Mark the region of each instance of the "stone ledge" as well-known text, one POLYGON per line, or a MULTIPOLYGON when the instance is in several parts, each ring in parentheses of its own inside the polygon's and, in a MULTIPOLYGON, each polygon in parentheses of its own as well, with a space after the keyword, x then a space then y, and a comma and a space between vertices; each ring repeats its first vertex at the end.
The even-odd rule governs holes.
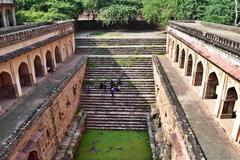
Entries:
MULTIPOLYGON (((73 27, 73 22, 71 21, 67 22, 59 23, 51 25, 46 25, 34 28, 32 28, 25 30, 17 32, 10 33, 5 35, 0 35, 0 47, 8 46, 24 40, 32 39, 31 38, 46 34, 47 33, 52 32, 58 30, 62 31, 68 27, 72 26, 73 27)), ((72 29, 71 31, 73 31, 73 28, 72 29)))
POLYGON ((0 57, 0 62, 3 62, 8 61, 8 60, 18 56, 24 54, 33 50, 41 47, 57 40, 69 35, 73 33, 73 31, 70 31, 63 33, 59 35, 54 36, 45 40, 38 42, 28 46, 14 51, 1 56, 0 57))

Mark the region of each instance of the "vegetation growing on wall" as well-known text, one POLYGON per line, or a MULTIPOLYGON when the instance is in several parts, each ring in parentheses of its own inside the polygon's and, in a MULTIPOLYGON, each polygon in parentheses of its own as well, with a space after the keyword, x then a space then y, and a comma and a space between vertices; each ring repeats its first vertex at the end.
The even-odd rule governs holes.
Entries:
POLYGON ((132 20, 136 19, 136 17, 141 15, 145 18, 147 22, 152 23, 157 23, 166 24, 168 20, 201 20, 225 24, 235 25, 239 25, 240 18, 238 17, 239 5, 239 0, 192 0, 37 0, 17 0, 17 15, 18 21, 41 22, 45 21, 62 20, 73 18, 77 19, 77 18, 81 11, 85 10, 94 15, 93 19, 99 18, 103 20, 104 24, 108 25, 116 23, 125 24, 132 20))

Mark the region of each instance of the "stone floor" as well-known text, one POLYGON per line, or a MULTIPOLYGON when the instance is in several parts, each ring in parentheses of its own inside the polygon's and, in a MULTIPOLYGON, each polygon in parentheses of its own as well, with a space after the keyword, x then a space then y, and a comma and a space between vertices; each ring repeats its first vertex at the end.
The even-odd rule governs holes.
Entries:
POLYGON ((41 82, 37 84, 27 93, 12 106, 13 109, 0 117, 0 143, 2 143, 32 114, 47 97, 50 92, 60 83, 73 68, 79 61, 82 57, 83 56, 78 55, 74 55, 73 57, 68 59, 61 65, 56 69, 55 73, 51 75, 51 74, 46 77, 41 82))
POLYGON ((229 139, 226 134, 221 127, 217 122, 213 115, 209 112, 207 107, 201 99, 197 93, 184 79, 180 71, 178 71, 173 63, 169 61, 169 58, 165 56, 159 56, 160 61, 162 65, 179 100, 185 112, 191 126, 205 154, 207 159, 212 160, 240 160, 240 152, 234 144, 229 139))

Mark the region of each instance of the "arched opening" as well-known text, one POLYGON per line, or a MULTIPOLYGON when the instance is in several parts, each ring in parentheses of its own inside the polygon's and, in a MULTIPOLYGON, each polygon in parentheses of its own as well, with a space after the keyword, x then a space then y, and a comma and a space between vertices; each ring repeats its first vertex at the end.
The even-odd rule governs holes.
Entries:
POLYGON ((0 72, 0 98, 1 100, 6 99, 13 99, 17 97, 16 95, 17 95, 15 88, 13 84, 12 79, 10 74, 6 72, 2 72, 1 74, 0 72))
POLYGON ((186 76, 191 76, 192 75, 192 71, 193 61, 191 53, 188 57, 187 68, 186 72, 186 76))
POLYGON ((180 68, 184 68, 185 60, 185 50, 183 49, 182 51, 180 65, 179 66, 180 68))
POLYGON ((3 28, 4 27, 3 20, 3 15, 1 11, 0 12, 0 28, 3 28))
POLYGON ((44 72, 41 60, 39 56, 36 56, 34 60, 34 64, 35 74, 36 77, 43 77, 44 76, 44 72))
POLYGON ((38 155, 37 151, 33 150, 35 151, 32 151, 30 152, 28 157, 27 160, 40 160, 39 156, 38 155))
POLYGON ((179 46, 178 44, 175 52, 175 57, 174 62, 178 62, 179 54, 179 46))
POLYGON ((62 61, 62 60, 59 48, 57 45, 55 48, 55 57, 56 63, 61 63, 62 61))
POLYGON ((234 87, 228 89, 226 97, 223 104, 223 108, 221 118, 236 118, 236 113, 234 111, 235 102, 238 100, 238 96, 236 91, 234 87))
POLYGON ((32 84, 32 79, 31 75, 29 71, 29 69, 26 63, 22 62, 21 65, 20 65, 18 70, 20 83, 21 87, 23 87, 32 86, 33 82, 32 84))
POLYGON ((7 9, 6 12, 6 18, 8 22, 9 26, 14 26, 13 18, 12 11, 9 9, 7 9))
POLYGON ((201 86, 202 85, 203 75, 203 66, 201 62, 200 61, 197 65, 195 76, 195 78, 193 84, 195 86, 201 86))
POLYGON ((54 71, 54 67, 52 55, 50 51, 47 51, 46 56, 46 63, 47 71, 48 73, 52 73, 54 71))
POLYGON ((205 99, 216 99, 217 97, 216 90, 219 83, 218 80, 217 76, 215 72, 214 72, 210 74, 208 78, 208 81, 206 85, 205 99))

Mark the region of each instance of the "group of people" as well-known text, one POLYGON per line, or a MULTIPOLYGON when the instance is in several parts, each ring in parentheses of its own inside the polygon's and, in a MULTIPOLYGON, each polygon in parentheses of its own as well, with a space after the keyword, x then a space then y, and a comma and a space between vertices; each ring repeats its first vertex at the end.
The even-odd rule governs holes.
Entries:
MULTIPOLYGON (((117 81, 116 81, 112 79, 110 82, 110 88, 111 96, 114 97, 114 95, 116 92, 117 90, 117 92, 121 90, 120 89, 122 82, 120 78, 118 78, 117 81)), ((99 89, 104 89, 105 93, 107 92, 107 87, 106 82, 102 82, 101 80, 99 87, 99 89)))

